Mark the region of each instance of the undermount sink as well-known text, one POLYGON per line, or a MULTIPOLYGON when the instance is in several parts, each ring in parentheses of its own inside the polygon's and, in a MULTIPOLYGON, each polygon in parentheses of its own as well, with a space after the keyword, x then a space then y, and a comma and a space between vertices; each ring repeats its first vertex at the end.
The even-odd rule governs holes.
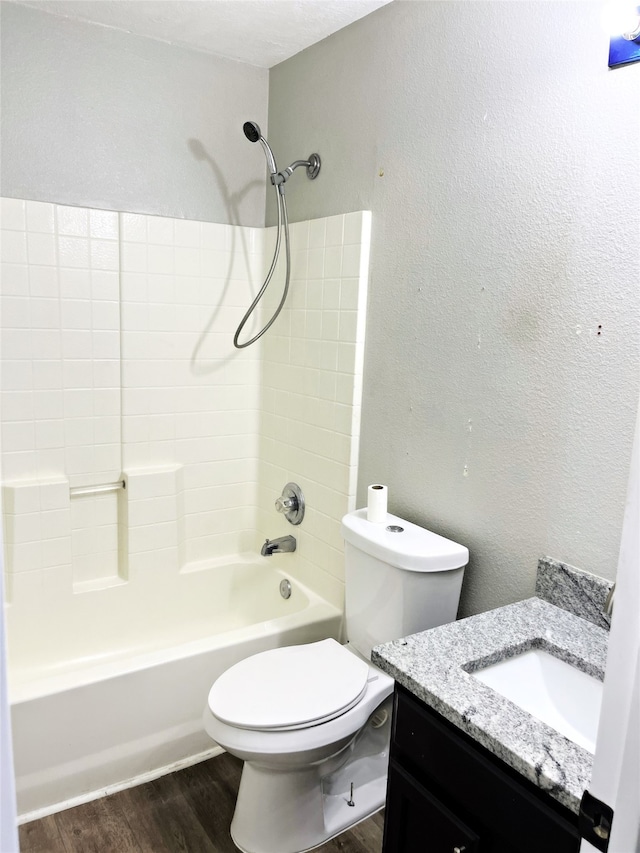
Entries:
POLYGON ((529 713, 593 754, 595 750, 595 744, 602 700, 602 682, 541 649, 533 649, 473 672, 472 675, 529 713))

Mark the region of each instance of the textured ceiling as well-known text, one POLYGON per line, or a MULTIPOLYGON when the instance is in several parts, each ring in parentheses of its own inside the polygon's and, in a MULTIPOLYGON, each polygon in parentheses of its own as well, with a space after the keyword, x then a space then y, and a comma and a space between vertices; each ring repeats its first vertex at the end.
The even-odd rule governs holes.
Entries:
POLYGON ((15 0, 25 5, 58 15, 88 21, 171 43, 193 48, 258 66, 269 68, 284 60, 391 1, 387 0, 15 0))

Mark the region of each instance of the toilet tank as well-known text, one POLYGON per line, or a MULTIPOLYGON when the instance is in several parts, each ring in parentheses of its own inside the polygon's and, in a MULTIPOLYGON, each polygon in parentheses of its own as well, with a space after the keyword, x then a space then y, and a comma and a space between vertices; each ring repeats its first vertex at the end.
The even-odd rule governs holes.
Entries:
POLYGON ((469 556, 467 548, 389 513, 383 524, 368 522, 366 509, 361 509, 343 516, 341 529, 345 542, 345 605, 347 640, 368 660, 373 646, 455 620, 458 606, 464 571, 469 556))

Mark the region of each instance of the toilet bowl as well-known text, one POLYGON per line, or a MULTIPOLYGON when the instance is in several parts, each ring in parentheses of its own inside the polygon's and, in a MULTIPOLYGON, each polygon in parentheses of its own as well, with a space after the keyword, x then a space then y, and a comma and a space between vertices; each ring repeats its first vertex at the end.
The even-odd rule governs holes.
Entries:
POLYGON ((393 680, 353 650, 330 639, 315 643, 272 650, 254 656, 229 669, 212 687, 204 715, 205 730, 220 746, 245 761, 231 832, 235 845, 245 853, 300 853, 318 846, 381 808, 385 796, 393 680))
POLYGON ((368 522, 365 509, 344 516, 341 528, 345 539, 345 607, 348 642, 344 647, 331 638, 306 645, 275 649, 250 657, 227 670, 211 687, 203 718, 206 731, 220 746, 245 761, 231 828, 232 840, 243 853, 303 853, 318 846, 384 807, 391 722, 393 680, 369 661, 373 645, 455 620, 468 549, 388 513, 383 524, 368 522))

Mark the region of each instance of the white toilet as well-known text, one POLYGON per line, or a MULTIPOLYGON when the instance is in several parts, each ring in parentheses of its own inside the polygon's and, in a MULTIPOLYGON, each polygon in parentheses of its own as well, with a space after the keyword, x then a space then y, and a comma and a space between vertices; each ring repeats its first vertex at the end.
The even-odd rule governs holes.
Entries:
POLYGON ((301 853, 317 846, 382 808, 385 801, 393 680, 370 663, 371 646, 455 620, 468 549, 388 513, 386 524, 369 523, 365 508, 344 516, 342 525, 345 547, 346 630, 349 642, 343 647, 333 639, 261 652, 233 666, 214 682, 203 717, 206 731, 221 747, 245 761, 231 831, 234 844, 245 853, 301 853))

